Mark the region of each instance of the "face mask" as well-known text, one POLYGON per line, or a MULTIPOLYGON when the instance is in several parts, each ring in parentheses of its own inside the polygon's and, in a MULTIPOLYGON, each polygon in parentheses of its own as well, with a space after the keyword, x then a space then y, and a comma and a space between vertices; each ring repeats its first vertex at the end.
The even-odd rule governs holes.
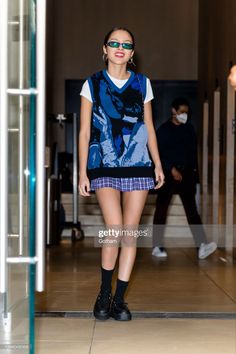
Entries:
POLYGON ((187 113, 177 114, 176 117, 176 118, 180 123, 185 124, 187 121, 188 117, 187 113))

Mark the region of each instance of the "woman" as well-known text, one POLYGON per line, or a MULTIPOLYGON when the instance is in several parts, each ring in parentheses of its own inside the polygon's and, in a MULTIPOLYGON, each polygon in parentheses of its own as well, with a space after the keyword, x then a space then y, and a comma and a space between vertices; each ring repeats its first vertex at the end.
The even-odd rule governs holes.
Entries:
MULTIPOLYGON (((164 177, 159 156, 155 132, 152 120, 151 102, 153 95, 150 80, 141 74, 136 74, 132 71, 127 69, 127 63, 133 63, 135 42, 133 34, 125 28, 114 28, 105 37, 103 49, 103 58, 106 64, 107 68, 91 76, 85 83, 82 88, 79 143, 79 191, 82 196, 89 196, 91 191, 95 191, 103 216, 106 226, 120 229, 137 229, 149 189, 160 188, 164 182, 164 177)), ((101 261, 101 288, 94 307, 94 316, 98 319, 104 320, 112 317, 117 320, 126 321, 131 319, 131 314, 124 300, 124 296, 135 260, 136 252, 135 237, 129 237, 120 233, 122 242, 119 258, 119 268, 115 294, 113 299, 111 289, 112 277, 119 251, 119 244, 103 245, 101 261)))

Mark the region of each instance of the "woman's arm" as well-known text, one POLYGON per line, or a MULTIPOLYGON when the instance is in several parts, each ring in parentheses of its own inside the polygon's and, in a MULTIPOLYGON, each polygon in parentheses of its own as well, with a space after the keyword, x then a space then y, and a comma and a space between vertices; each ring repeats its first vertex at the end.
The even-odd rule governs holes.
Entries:
POLYGON ((148 134, 148 147, 153 161, 155 166, 155 172, 156 180, 159 184, 154 188, 156 189, 161 187, 164 183, 164 176, 160 159, 157 142, 156 135, 153 123, 151 101, 150 101, 144 104, 144 120, 147 128, 148 134))
POLYGON ((89 180, 87 176, 87 166, 88 154, 90 135, 91 122, 92 106, 92 102, 85 98, 86 97, 81 96, 81 103, 80 120, 79 143, 79 191, 81 195, 85 196, 89 196, 90 185, 89 180))

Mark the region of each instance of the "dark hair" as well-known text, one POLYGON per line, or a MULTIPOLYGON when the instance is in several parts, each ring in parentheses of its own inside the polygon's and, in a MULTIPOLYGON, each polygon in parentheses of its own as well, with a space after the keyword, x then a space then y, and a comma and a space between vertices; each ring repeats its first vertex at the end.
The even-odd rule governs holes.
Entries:
POLYGON ((173 109, 174 108, 177 112, 179 108, 179 107, 185 105, 183 106, 187 106, 189 109, 190 107, 188 100, 182 97, 177 97, 179 98, 175 98, 172 103, 171 105, 173 109))
POLYGON ((106 35, 104 39, 104 45, 106 45, 112 33, 116 31, 121 30, 125 31, 131 36, 133 45, 135 48, 135 39, 133 33, 131 31, 124 27, 115 27, 109 31, 106 35))

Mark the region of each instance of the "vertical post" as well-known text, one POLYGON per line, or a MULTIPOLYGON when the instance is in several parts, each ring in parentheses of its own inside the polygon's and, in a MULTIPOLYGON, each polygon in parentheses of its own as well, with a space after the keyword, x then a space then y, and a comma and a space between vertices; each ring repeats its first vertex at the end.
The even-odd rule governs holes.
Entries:
POLYGON ((36 255, 38 260, 36 268, 36 291, 40 292, 44 290, 45 276, 45 182, 45 118, 45 59, 46 25, 46 0, 38 0, 36 4, 36 61, 37 65, 36 72, 36 78, 38 93, 37 101, 36 124, 36 255))
POLYGON ((78 142, 77 122, 77 114, 75 113, 73 113, 73 223, 76 224, 77 224, 78 214, 78 165, 78 145, 77 140, 78 142))
POLYGON ((227 227, 226 238, 226 250, 231 252, 233 248, 233 234, 234 212, 234 153, 234 148, 235 142, 233 125, 235 117, 235 92, 228 79, 227 88, 227 121, 226 144, 226 223, 227 227))
MULTIPOLYGON (((19 98, 19 255, 23 255, 23 236, 24 214, 24 110, 24 98, 20 93, 19 98)), ((24 1, 20 0, 19 15, 19 90, 24 88, 24 30, 24 1)))
POLYGON ((212 203, 213 211, 213 224, 218 224, 219 222, 219 184, 220 152, 220 135, 219 137, 220 129, 220 91, 218 88, 214 93, 214 114, 213 135, 213 184, 212 182, 213 188, 213 199, 212 203))
POLYGON ((209 115, 209 104, 207 100, 205 103, 204 101, 203 114, 203 154, 202 177, 202 181, 203 201, 203 216, 204 222, 207 222, 208 206, 207 207, 208 201, 208 135, 209 115))
POLYGON ((0 12, 1 16, 0 27, 0 143, 1 141, 0 150, 0 293, 6 293, 7 285, 7 265, 6 261, 7 255, 7 246, 8 224, 8 118, 8 100, 7 96, 8 74, 8 59, 7 55, 8 51, 7 49, 8 41, 8 1, 0 1, 0 12))

